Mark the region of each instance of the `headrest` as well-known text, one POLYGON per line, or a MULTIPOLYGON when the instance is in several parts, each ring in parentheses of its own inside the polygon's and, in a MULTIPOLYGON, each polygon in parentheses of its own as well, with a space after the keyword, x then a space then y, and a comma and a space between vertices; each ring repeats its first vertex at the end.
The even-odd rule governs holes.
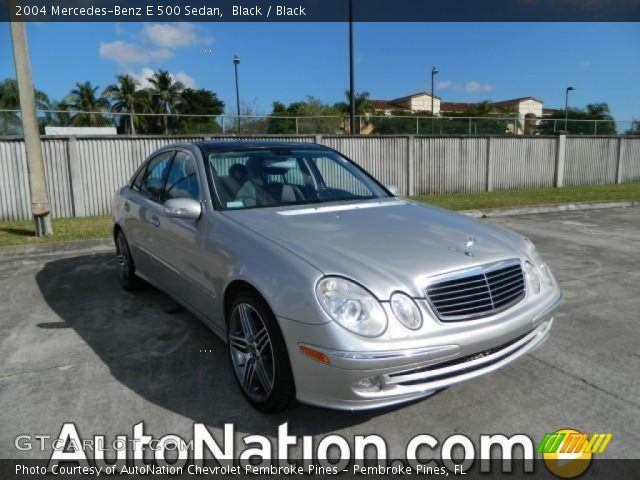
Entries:
POLYGON ((274 167, 264 167, 263 170, 265 174, 270 175, 278 176, 279 175, 283 175, 287 173, 288 169, 284 168, 274 167))

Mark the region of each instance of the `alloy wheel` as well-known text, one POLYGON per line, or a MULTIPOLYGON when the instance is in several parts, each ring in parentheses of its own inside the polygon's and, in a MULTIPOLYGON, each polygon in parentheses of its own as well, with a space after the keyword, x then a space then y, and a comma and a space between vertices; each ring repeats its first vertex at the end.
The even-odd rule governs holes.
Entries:
POLYGON ((117 257, 118 269, 120 277, 125 280, 128 279, 130 266, 129 253, 124 236, 121 234, 117 236, 116 246, 117 248, 117 257))
POLYGON ((231 358, 236 376, 245 393, 253 400, 257 402, 262 402, 268 399, 273 389, 274 381, 274 364, 272 344, 266 325, 255 308, 247 303, 239 303, 234 309, 230 318, 229 331, 229 342, 231 358))

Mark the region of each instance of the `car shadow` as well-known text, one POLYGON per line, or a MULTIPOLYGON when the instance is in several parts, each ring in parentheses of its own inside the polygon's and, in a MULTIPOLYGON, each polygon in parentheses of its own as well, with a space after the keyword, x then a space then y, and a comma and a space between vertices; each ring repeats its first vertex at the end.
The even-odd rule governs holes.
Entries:
POLYGON ((109 368, 114 378, 148 401, 208 426, 222 428, 225 423, 233 423, 238 431, 272 435, 280 424, 289 421, 289 433, 297 435, 314 435, 337 430, 365 422, 389 409, 361 413, 333 411, 301 405, 280 414, 264 415, 253 409, 245 400, 235 382, 224 343, 200 321, 161 291, 149 286, 132 293, 124 292, 118 284, 114 254, 93 254, 49 261, 37 275, 36 280, 45 300, 63 322, 38 324, 38 328, 53 329, 72 328, 109 368))

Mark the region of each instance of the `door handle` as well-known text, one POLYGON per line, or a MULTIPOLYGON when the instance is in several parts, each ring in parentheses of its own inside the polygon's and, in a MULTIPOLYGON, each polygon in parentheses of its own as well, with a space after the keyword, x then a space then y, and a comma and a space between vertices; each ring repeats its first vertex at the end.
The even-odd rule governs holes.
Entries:
POLYGON ((128 212, 129 212, 131 208, 129 203, 127 202, 125 202, 124 205, 124 210, 128 212))
POLYGON ((157 215, 152 215, 150 218, 150 223, 155 227, 159 227, 160 225, 160 220, 157 215))

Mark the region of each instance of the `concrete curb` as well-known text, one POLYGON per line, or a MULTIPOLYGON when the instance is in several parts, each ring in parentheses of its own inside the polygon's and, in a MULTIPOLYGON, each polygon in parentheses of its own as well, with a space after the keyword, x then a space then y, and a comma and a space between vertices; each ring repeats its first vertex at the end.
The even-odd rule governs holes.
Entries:
POLYGON ((40 244, 22 245, 4 247, 0 248, 0 259, 5 258, 19 256, 56 254, 68 252, 107 252, 115 250, 113 239, 109 238, 100 239, 84 240, 64 242, 56 242, 40 244))
POLYGON ((485 218, 509 216, 546 213, 572 211, 590 210, 612 208, 627 208, 640 206, 640 201, 634 200, 628 201, 611 201, 589 202, 581 202, 562 204, 553 204, 503 208, 489 209, 467 210, 457 212, 476 218, 485 218))

